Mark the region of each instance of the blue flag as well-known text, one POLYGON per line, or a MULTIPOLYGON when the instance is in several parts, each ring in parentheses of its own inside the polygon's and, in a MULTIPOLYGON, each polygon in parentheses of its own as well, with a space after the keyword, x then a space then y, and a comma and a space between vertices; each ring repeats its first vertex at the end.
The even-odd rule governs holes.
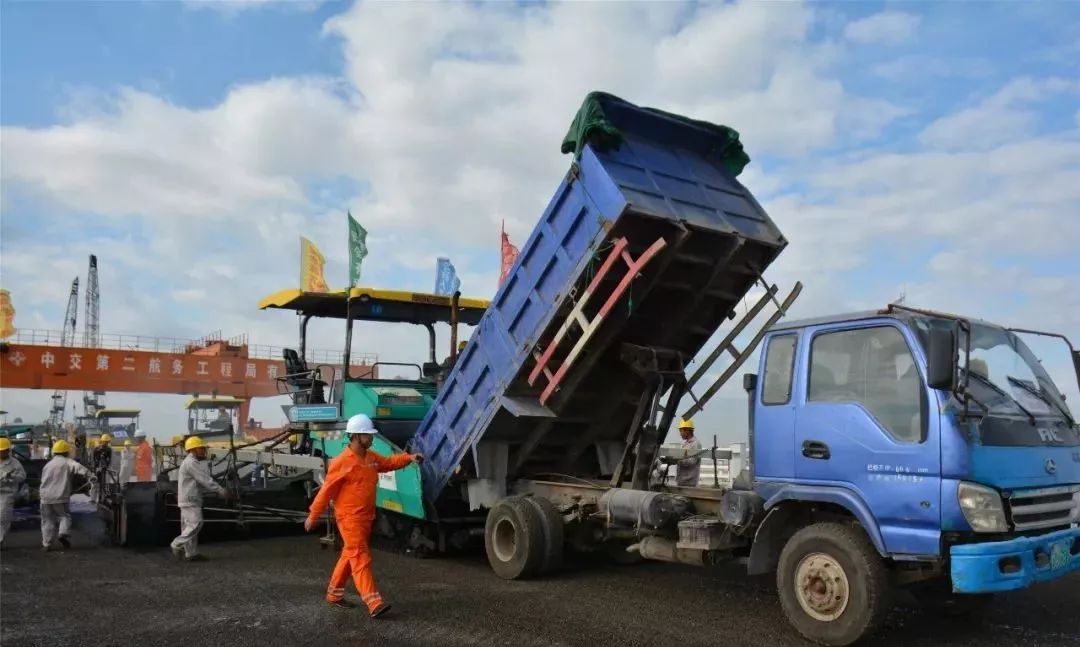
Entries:
POLYGON ((440 257, 437 260, 435 294, 439 295, 450 296, 460 289, 461 281, 457 276, 455 268, 448 258, 440 257))

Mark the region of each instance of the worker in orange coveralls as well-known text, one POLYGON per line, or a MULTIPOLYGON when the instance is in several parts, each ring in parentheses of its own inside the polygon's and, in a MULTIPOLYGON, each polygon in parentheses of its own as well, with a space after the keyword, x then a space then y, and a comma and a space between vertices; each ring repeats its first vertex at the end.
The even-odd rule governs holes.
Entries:
POLYGON ((135 469, 136 481, 143 482, 148 482, 154 480, 152 475, 153 461, 153 449, 147 441, 146 433, 139 428, 134 434, 136 441, 135 469))
POLYGON ((377 590, 372 573, 369 540, 376 509, 376 491, 379 473, 401 469, 414 462, 419 463, 424 459, 421 455, 404 453, 387 458, 370 451, 375 431, 372 421, 367 415, 359 414, 349 418, 346 429, 349 440, 348 448, 331 462, 326 479, 310 507, 304 528, 311 532, 332 500, 336 521, 344 546, 329 583, 326 595, 327 602, 338 607, 351 608, 355 605, 344 600, 345 584, 351 571, 356 587, 372 618, 378 617, 390 609, 377 590))

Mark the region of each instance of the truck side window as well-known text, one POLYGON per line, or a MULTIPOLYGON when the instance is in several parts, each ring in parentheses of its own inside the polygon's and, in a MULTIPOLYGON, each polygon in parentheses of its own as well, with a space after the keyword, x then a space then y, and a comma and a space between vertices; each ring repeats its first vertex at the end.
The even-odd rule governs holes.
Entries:
POLYGON ((770 340, 766 353, 765 370, 762 392, 762 403, 766 405, 788 404, 791 397, 793 368, 797 335, 791 334, 774 337, 770 340))
POLYGON ((919 375, 910 351, 901 333, 891 325, 819 334, 812 340, 808 394, 809 401, 857 402, 867 409, 894 439, 903 442, 920 442, 923 438, 923 395, 919 375))

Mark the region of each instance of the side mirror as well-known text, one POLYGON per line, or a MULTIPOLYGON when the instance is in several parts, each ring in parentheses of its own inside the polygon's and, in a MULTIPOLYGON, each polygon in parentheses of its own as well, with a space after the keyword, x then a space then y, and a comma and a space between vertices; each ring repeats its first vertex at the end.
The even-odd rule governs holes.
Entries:
POLYGON ((930 387, 934 389, 952 391, 956 389, 958 381, 958 357, 957 334, 952 330, 931 329, 929 339, 927 380, 930 387))
POLYGON ((752 373, 747 373, 743 375, 743 389, 748 392, 752 392, 756 390, 757 382, 757 375, 752 373))

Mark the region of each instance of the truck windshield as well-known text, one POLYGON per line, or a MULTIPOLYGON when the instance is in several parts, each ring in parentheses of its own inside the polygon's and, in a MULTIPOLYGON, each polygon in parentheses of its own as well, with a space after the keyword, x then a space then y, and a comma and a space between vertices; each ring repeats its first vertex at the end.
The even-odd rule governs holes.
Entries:
MULTIPOLYGON (((1000 327, 973 322, 971 328, 971 347, 970 364, 966 368, 970 373, 971 382, 977 390, 973 395, 995 412, 1022 412, 1041 417, 1047 416, 1062 417, 1072 421, 1072 416, 1061 393, 1037 358, 1017 335, 1000 327)), ((931 327, 953 328, 953 322, 943 319, 917 318, 913 323, 924 343, 931 327)), ((966 341, 961 331, 959 342, 962 363, 966 341)))

